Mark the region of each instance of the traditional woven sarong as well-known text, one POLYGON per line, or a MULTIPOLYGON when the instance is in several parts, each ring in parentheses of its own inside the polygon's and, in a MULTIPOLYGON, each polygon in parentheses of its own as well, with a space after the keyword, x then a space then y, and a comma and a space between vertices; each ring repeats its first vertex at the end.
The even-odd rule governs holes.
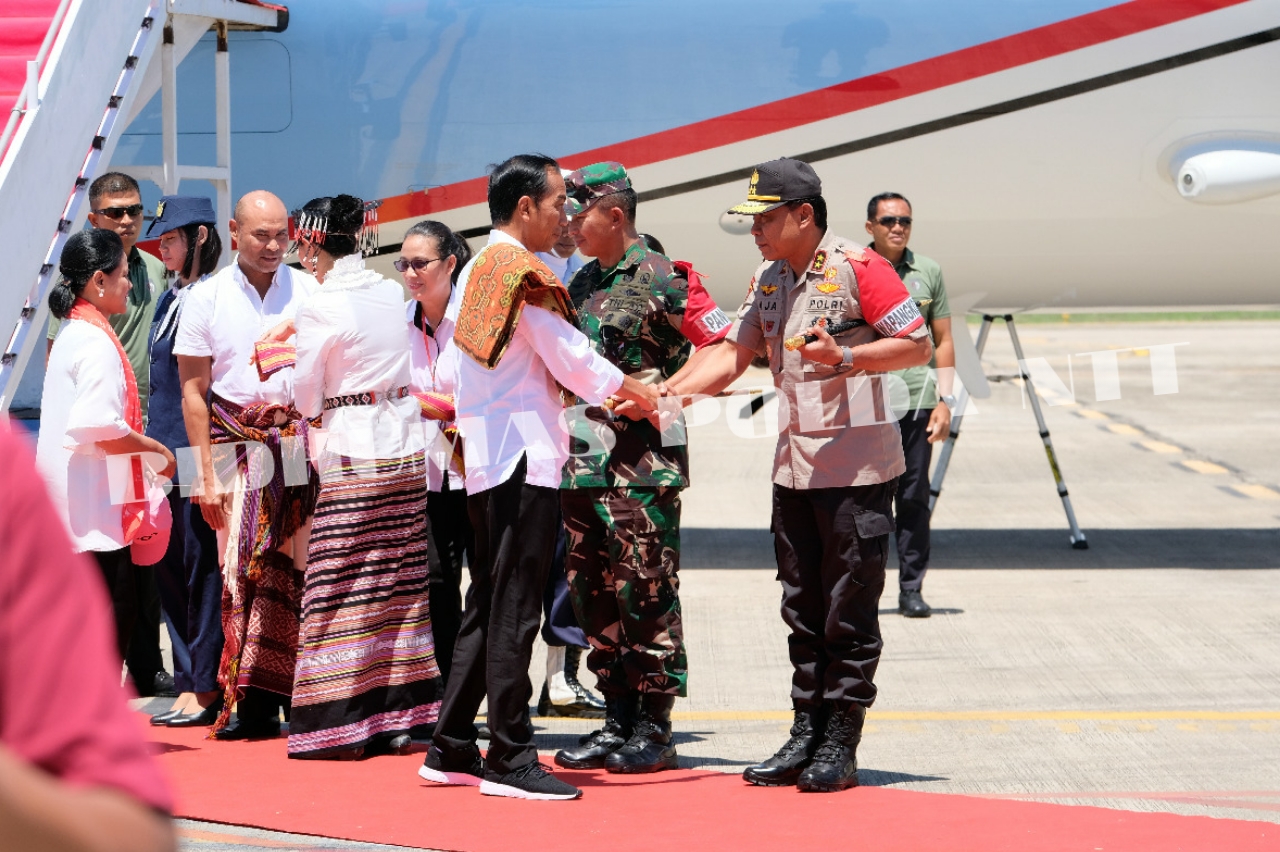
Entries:
POLYGON ((311 529, 288 745, 289 754, 355 748, 378 736, 391 737, 437 720, 442 684, 435 656, 428 597, 428 547, 425 508, 427 499, 425 457, 420 453, 406 459, 362 461, 329 454, 321 463, 321 489, 311 529))
POLYGON ((496 367, 510 343, 524 305, 533 305, 559 314, 574 323, 574 312, 567 292, 550 269, 530 251, 509 243, 493 243, 482 249, 476 257, 467 282, 455 327, 453 340, 460 350, 488 369, 496 367))
POLYGON ((218 678, 225 691, 225 706, 209 735, 226 727, 233 703, 251 686, 286 696, 292 692, 303 579, 289 556, 279 550, 300 528, 314 508, 319 479, 307 463, 305 442, 308 424, 297 412, 260 403, 243 409, 216 396, 211 397, 210 432, 213 445, 256 442, 265 446, 274 468, 270 479, 263 476, 266 460, 261 452, 215 452, 215 467, 221 482, 234 480, 250 485, 235 497, 239 510, 230 519, 237 545, 225 558, 222 622, 225 640, 218 678), (304 483, 286 486, 286 478, 304 483), (286 444, 284 438, 301 438, 286 444))

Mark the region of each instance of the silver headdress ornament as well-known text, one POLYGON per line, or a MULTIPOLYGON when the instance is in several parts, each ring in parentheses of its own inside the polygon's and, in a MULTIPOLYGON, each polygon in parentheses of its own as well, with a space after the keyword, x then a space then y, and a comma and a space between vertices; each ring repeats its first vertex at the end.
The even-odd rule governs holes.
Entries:
POLYGON ((300 209, 293 212, 292 216, 294 223, 293 241, 288 253, 296 253, 303 242, 319 246, 323 246, 328 230, 328 224, 327 217, 321 214, 309 213, 300 209))
POLYGON ((363 256, 368 257, 376 253, 379 246, 379 236, 377 214, 377 209, 384 203, 379 200, 364 202, 364 219, 362 227, 357 239, 358 245, 363 256))

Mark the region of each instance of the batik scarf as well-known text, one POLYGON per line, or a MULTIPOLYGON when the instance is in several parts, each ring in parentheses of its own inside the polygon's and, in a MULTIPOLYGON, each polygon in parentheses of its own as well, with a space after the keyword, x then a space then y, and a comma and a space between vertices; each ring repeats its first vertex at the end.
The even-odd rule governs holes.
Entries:
POLYGON ((453 340, 460 350, 488 369, 496 368, 510 344, 523 307, 528 304, 557 313, 573 324, 575 315, 567 293, 551 270, 537 256, 520 246, 502 242, 488 245, 477 255, 467 282, 455 327, 453 340))

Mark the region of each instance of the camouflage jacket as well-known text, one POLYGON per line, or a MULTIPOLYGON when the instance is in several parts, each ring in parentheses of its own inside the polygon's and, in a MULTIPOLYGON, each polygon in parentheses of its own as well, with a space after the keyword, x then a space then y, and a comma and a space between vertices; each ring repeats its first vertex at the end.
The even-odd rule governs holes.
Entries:
MULTIPOLYGON (((578 324, 598 352, 627 374, 649 384, 673 375, 688 359, 692 346, 680 330, 687 302, 687 280, 666 257, 637 244, 630 247, 617 265, 605 271, 595 259, 579 270, 569 282, 569 294, 578 313, 578 324)), ((590 443, 575 436, 571 442, 571 456, 564 469, 562 488, 631 486, 642 487, 670 486, 683 487, 688 484, 687 448, 683 445, 663 447, 660 432, 645 420, 609 420, 599 408, 587 408, 584 414, 598 432, 606 428, 615 440, 612 452, 603 451, 604 444, 598 437, 590 443)), ((589 426, 577 422, 571 431, 577 435, 589 426)))

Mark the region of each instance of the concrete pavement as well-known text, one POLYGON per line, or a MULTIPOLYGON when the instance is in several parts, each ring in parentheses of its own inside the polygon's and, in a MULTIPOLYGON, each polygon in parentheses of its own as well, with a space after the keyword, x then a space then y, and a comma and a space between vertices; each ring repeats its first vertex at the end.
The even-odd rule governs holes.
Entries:
MULTIPOLYGON (((1076 397, 1048 394, 1046 418, 1089 550, 1073 551, 1039 437, 1017 382, 1000 382, 966 421, 935 517, 934 563, 923 589, 936 614, 926 621, 896 616, 896 574, 891 570, 881 608, 885 648, 877 680, 880 691, 859 754, 861 784, 1280 822, 1280 533, 1280 459, 1275 451, 1280 411, 1279 322, 1141 322, 1022 325, 1027 357, 1045 359, 1076 397), (1175 344, 1177 393, 1152 394, 1151 348, 1175 344), (1092 351, 1115 350, 1120 398, 1096 399, 1092 351)), ((735 772, 772 752, 787 737, 789 670, 768 526, 772 437, 745 438, 748 428, 764 433, 763 416, 741 416, 746 400, 719 404, 720 416, 690 431, 694 484, 685 494, 682 590, 690 657, 690 697, 676 704, 681 765, 735 772)), ((391 848, 332 844, 255 831, 227 841, 228 827, 183 822, 184 850, 391 848)), ((545 759, 595 723, 535 718, 545 759)), ((997 323, 986 355, 987 373, 1013 373, 1015 366, 1005 330, 997 323)), ((754 371, 739 386, 768 386, 767 373, 754 371)), ((544 669, 540 646, 531 669, 536 691, 544 669)))

